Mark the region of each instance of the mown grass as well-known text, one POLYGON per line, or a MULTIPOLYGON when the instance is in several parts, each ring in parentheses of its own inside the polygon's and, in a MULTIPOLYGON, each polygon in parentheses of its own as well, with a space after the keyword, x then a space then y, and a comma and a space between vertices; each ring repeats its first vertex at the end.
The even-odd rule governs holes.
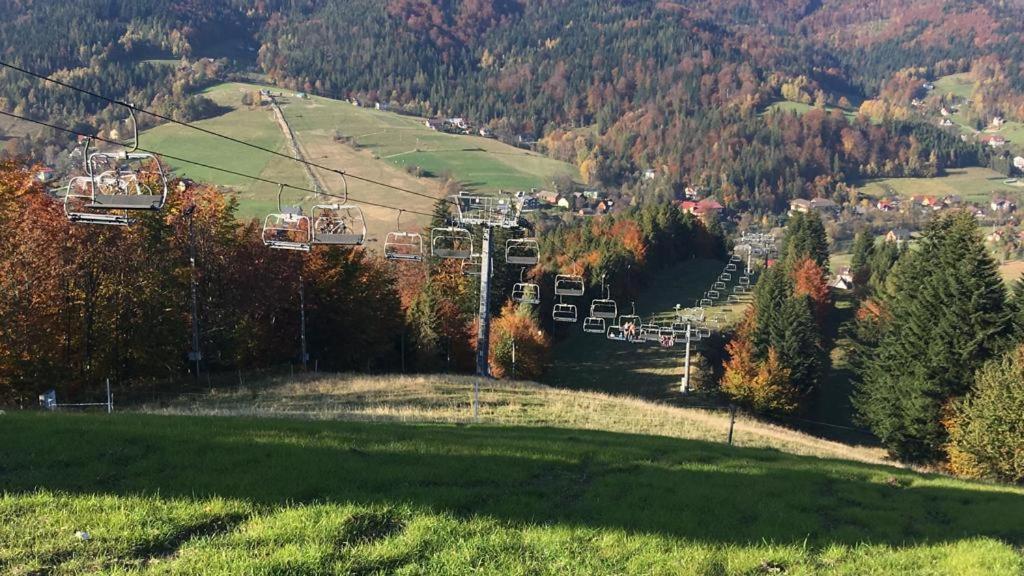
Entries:
MULTIPOLYGON (((559 339, 553 349, 554 362, 542 380, 563 387, 637 395, 652 398, 678 397, 678 387, 684 371, 685 347, 680 344, 666 350, 653 343, 636 345, 608 340, 600 335, 583 333, 580 323, 557 327, 559 339)), ((722 271, 726 263, 718 260, 700 259, 683 262, 654 274, 636 304, 636 312, 646 320, 655 319, 659 323, 670 323, 675 315, 674 308, 676 304, 688 309, 709 289, 722 271)), ((727 304, 726 296, 739 279, 738 271, 733 276, 717 305, 707 310, 707 316, 722 314, 724 327, 738 319, 750 297, 742 295, 740 303, 727 304)), ((694 351, 698 352, 707 346, 720 345, 720 340, 694 342, 694 351)), ((576 299, 582 316, 587 314, 590 302, 584 299, 576 299)), ((632 303, 620 301, 618 305, 620 314, 630 314, 632 303)))
POLYGON ((1017 548, 1024 542, 1024 493, 1017 489, 971 484, 897 469, 660 437, 547 428, 292 421, 177 416, 8 414, 0 417, 0 490, 0 572, 15 574, 467 574, 1019 574, 1024 562, 1017 548), (76 539, 75 531, 89 532, 89 540, 76 539))
MULTIPOLYGON (((727 440, 730 418, 724 411, 676 407, 631 397, 576 391, 524 382, 496 382, 462 376, 440 375, 420 376, 309 375, 300 377, 270 379, 235 389, 222 389, 196 394, 181 395, 171 399, 134 408, 155 414, 284 417, 307 419, 415 423, 467 424, 472 422, 473 384, 479 384, 480 420, 484 424, 594 430, 722 442, 727 440)), ((738 446, 772 448, 794 454, 851 459, 871 463, 888 463, 880 448, 853 447, 824 440, 785 428, 767 424, 740 414, 735 422, 734 441, 738 446)))
POLYGON ((956 194, 961 196, 965 201, 981 203, 986 206, 995 194, 1020 200, 1024 188, 1004 183, 1006 176, 987 168, 969 167, 949 169, 946 176, 934 178, 892 178, 869 180, 858 184, 860 191, 866 195, 877 198, 895 195, 906 197, 917 195, 930 195, 940 197, 956 194))

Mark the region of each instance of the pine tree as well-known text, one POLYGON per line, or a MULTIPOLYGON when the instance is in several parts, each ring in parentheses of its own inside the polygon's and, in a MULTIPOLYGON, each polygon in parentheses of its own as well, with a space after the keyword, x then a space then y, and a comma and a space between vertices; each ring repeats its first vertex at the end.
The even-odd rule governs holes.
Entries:
POLYGON ((861 231, 855 235, 853 247, 853 254, 851 264, 851 270, 854 280, 854 285, 860 292, 865 288, 871 275, 870 263, 875 252, 875 240, 873 235, 866 231, 861 231))
POLYGON ((1003 346, 1009 329, 1009 316, 1005 301, 1005 291, 994 262, 985 249, 973 217, 964 213, 939 219, 930 224, 918 249, 905 253, 893 270, 882 301, 886 314, 877 342, 860 351, 861 380, 855 398, 855 405, 861 418, 897 457, 914 461, 932 461, 938 459, 947 436, 940 419, 951 399, 963 395, 971 385, 975 370, 1003 346))
POLYGON ((798 391, 798 395, 805 397, 816 389, 822 371, 822 356, 820 335, 813 315, 811 300, 806 296, 794 296, 785 301, 778 314, 778 321, 773 327, 771 347, 778 352, 779 363, 790 371, 791 385, 798 391))

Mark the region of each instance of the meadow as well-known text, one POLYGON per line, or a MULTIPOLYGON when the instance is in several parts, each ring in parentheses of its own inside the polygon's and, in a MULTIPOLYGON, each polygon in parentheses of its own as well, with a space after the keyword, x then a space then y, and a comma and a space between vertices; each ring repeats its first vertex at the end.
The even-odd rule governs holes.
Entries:
POLYGON ((7 574, 646 574, 956 574, 1019 574, 1023 569, 1024 491, 970 483, 888 467, 788 455, 774 450, 736 447, 656 436, 543 427, 339 422, 133 414, 93 415, 20 413, 0 416, 0 572, 7 574))
POLYGON ((986 206, 995 195, 1021 200, 1024 186, 1004 183, 1005 176, 991 169, 978 167, 948 169, 945 176, 934 178, 891 178, 868 180, 857 184, 861 193, 877 199, 886 196, 894 196, 908 197, 916 195, 929 195, 941 198, 947 195, 958 195, 966 201, 980 203, 986 206))
MULTIPOLYGON (((341 169, 358 176, 431 196, 440 194, 441 177, 453 177, 465 188, 484 193, 546 187, 557 177, 575 175, 572 166, 491 139, 434 132, 422 124, 424 119, 355 106, 343 101, 317 97, 298 98, 278 88, 242 83, 225 83, 206 90, 203 94, 230 110, 216 117, 196 122, 201 127, 291 155, 283 133, 269 108, 243 106, 241 97, 265 87, 280 95, 277 99, 305 158, 321 165, 341 169)), ((177 156, 308 188, 312 186, 298 163, 176 125, 162 125, 146 131, 141 137, 146 147, 177 156)), ((221 172, 170 161, 178 174, 236 189, 243 217, 260 216, 277 207, 276 186, 221 172)), ((346 181, 354 202, 361 199, 427 213, 432 210, 432 200, 351 178, 346 181)), ((393 210, 365 207, 369 227, 378 233, 396 226, 396 214, 393 210)), ((342 194, 346 185, 336 173, 317 170, 329 193, 342 194)), ((408 214, 404 223, 426 224, 426 217, 408 214)), ((285 201, 293 203, 304 200, 294 190, 285 201)))

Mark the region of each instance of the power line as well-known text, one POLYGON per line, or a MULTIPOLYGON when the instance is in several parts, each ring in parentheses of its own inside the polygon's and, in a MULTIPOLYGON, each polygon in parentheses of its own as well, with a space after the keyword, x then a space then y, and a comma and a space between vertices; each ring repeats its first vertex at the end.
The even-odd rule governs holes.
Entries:
POLYGON ((433 200, 438 200, 431 195, 372 179, 359 176, 334 168, 329 167, 236 138, 186 122, 180 121, 165 115, 138 107, 126 102, 109 97, 56 79, 0 60, 0 66, 5 67, 47 82, 51 83, 103 100, 110 103, 126 107, 134 111, 141 112, 162 120, 182 126, 241 145, 327 171, 351 178, 356 180, 433 200))
MULTIPOLYGON (((154 150, 138 147, 139 151, 156 155, 173 160, 254 180, 309 193, 341 199, 346 199, 346 197, 277 181, 232 170, 197 161, 162 153, 154 150)), ((101 137, 89 135, 79 131, 4 111, 0 110, 1 115, 32 123, 66 133, 122 147, 123 143, 101 137)), ((429 217, 434 215, 429 213, 377 203, 356 198, 351 198, 365 205, 399 211, 403 211, 429 217)))

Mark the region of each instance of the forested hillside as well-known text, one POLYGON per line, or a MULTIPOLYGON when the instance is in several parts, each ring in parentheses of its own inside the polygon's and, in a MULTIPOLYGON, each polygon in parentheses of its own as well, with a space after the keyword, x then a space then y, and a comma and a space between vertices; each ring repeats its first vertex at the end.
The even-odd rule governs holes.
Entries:
MULTIPOLYGON (((412 113, 467 117, 510 141, 538 139, 541 150, 578 166, 585 183, 622 187, 652 199, 676 196, 684 186, 703 186, 733 208, 767 212, 781 210, 790 197, 846 194, 845 182, 868 176, 938 176, 947 168, 988 163, 986 150, 915 116, 909 104, 926 81, 951 72, 986 77, 970 114, 1024 118, 1024 75, 1019 64, 1024 45, 1012 3, 962 0, 902 1, 868 5, 845 2, 718 1, 696 5, 639 2, 479 0, 410 0, 327 2, 316 0, 242 2, 98 1, 47 5, 7 0, 0 6, 16 25, 0 30, 4 60, 187 120, 218 112, 195 90, 209 83, 255 72, 282 86, 337 97, 358 97, 412 113), (819 108, 803 115, 765 111, 767 104, 784 99, 819 108), (644 184, 639 173, 651 169, 658 178, 644 184)), ((0 104, 6 109, 99 131, 118 127, 124 111, 5 69, 0 104)), ((8 151, 54 160, 63 143, 55 134, 41 139, 9 141, 8 151)))

